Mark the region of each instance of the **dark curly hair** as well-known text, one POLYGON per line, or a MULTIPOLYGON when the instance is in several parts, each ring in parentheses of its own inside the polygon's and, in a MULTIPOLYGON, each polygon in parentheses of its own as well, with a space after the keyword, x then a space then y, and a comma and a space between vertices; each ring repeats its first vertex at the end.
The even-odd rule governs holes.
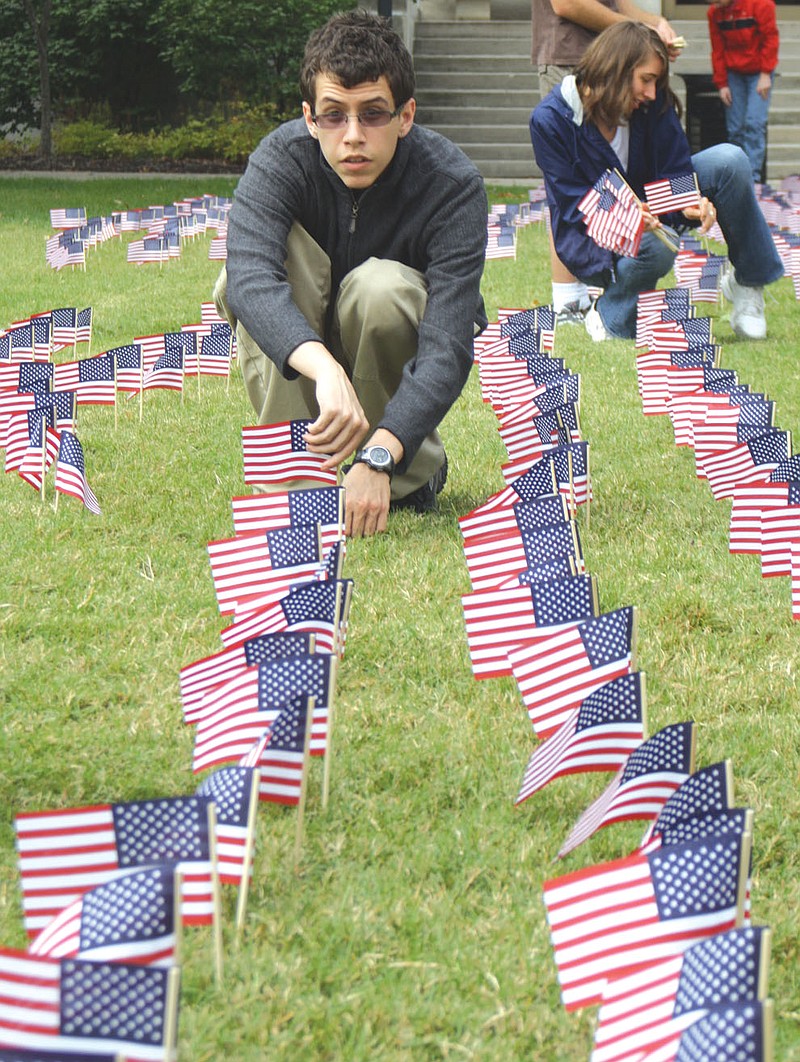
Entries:
POLYGON ((345 88, 351 88, 363 82, 373 82, 385 75, 391 89, 395 106, 402 106, 414 95, 415 77, 412 58, 402 39, 391 26, 389 20, 362 10, 354 10, 333 15, 323 26, 312 32, 307 42, 300 74, 301 98, 313 108, 315 103, 315 84, 317 75, 321 73, 340 83, 345 88))

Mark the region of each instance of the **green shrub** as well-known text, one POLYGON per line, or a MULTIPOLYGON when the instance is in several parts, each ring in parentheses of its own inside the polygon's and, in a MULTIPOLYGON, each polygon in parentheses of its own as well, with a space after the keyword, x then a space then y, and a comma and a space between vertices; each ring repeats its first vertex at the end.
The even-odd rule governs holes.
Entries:
MULTIPOLYGON (((102 120, 86 119, 70 122, 55 128, 53 132, 54 155, 63 163, 68 160, 91 160, 95 165, 104 161, 123 160, 133 163, 166 165, 194 160, 237 166, 243 165, 256 145, 280 120, 272 103, 253 106, 238 104, 217 111, 207 118, 192 117, 180 126, 140 133, 120 133, 102 120)), ((34 152, 31 143, 0 140, 0 163, 28 157, 34 152)))

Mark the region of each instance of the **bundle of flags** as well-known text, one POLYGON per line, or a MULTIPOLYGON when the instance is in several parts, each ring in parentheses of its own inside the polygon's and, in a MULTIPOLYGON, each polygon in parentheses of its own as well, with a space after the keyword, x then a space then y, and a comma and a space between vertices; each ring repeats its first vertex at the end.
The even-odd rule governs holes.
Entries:
MULTIPOLYGON (((577 522, 582 511, 589 521, 591 483, 578 490, 577 473, 588 469, 588 442, 583 463, 559 464, 558 454, 578 445, 580 388, 561 359, 552 356, 558 340, 551 307, 504 311, 475 346, 484 400, 492 404, 502 441, 528 468, 459 521, 472 590, 461 597, 467 641, 475 679, 510 676, 515 682, 535 740, 514 801, 523 807, 545 787, 571 774, 608 773, 611 779, 577 819, 558 848, 557 859, 573 853, 597 831, 638 820, 645 830, 637 847, 619 858, 554 877, 544 883, 544 900, 563 1003, 568 1010, 600 1006, 592 1062, 701 1057, 768 1061, 772 1016, 766 981, 768 930, 751 926, 750 866, 754 813, 733 806, 730 762, 698 767, 696 724, 686 719, 648 734, 645 677, 635 666, 636 612, 632 606, 601 612, 596 577, 588 572, 577 522), (723 1053, 732 1042, 741 1047, 742 1021, 746 1021, 749 1048, 738 1056, 723 1053), (552 376, 540 369, 547 359, 558 364, 552 376), (528 370, 514 371, 512 362, 528 358, 528 370), (756 976, 740 975, 744 959, 756 976), (528 336, 512 354, 511 340, 528 336), (541 329, 551 330, 545 351, 541 329)), ((696 339, 689 293, 648 293, 641 299, 640 341, 645 383, 658 376, 658 399, 669 414, 698 390, 683 390, 681 372, 710 373, 716 354, 708 327, 696 339), (671 351, 666 339, 669 330, 679 339, 671 351)), ((699 430, 704 421, 695 419, 686 430, 699 430)), ((737 431, 723 419, 718 430, 737 431)))
POLYGON ((589 237, 600 246, 620 255, 633 257, 637 255, 644 229, 644 222, 641 202, 620 173, 614 170, 606 170, 578 204, 589 237))
MULTIPOLYGON (((598 245, 623 256, 636 257, 645 228, 643 204, 618 170, 606 170, 589 190, 578 205, 589 235, 598 245)), ((699 206, 701 197, 694 172, 674 175, 646 183, 644 187, 646 205, 650 213, 657 216, 670 214, 699 206)), ((661 228, 654 229, 654 234, 673 247, 672 240, 661 228)))

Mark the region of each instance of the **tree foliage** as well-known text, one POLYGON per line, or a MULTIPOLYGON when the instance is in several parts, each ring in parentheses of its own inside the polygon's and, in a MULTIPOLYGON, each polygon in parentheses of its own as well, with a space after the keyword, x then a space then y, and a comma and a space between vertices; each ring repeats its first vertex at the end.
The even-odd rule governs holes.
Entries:
MULTIPOLYGON (((47 60, 54 121, 91 117, 104 119, 116 129, 140 131, 162 127, 231 103, 273 104, 279 113, 296 113, 299 107, 297 78, 304 42, 312 28, 325 20, 333 11, 350 5, 337 0, 195 0, 51 0, 47 60)), ((10 133, 38 125, 42 111, 42 80, 35 37, 25 7, 41 8, 42 0, 0 0, 0 128, 10 133)))

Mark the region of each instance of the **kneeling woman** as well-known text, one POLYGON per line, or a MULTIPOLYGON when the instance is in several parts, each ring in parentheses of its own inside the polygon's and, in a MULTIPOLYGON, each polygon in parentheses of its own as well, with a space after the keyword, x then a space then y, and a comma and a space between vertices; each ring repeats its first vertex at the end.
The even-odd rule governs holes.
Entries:
POLYGON ((663 223, 645 208, 645 229, 637 258, 620 257, 599 246, 588 235, 577 204, 607 169, 618 169, 644 202, 644 183, 695 171, 702 198, 699 206, 664 218, 667 225, 681 229, 688 223, 698 224, 701 235, 717 220, 726 239, 733 271, 723 279, 723 292, 732 302, 731 324, 737 335, 750 340, 767 336, 762 287, 782 277, 784 269, 755 196, 750 167, 742 149, 726 143, 692 155, 679 118, 679 104, 669 85, 669 59, 664 43, 649 26, 627 20, 607 28, 594 40, 575 69, 534 110, 529 124, 535 157, 544 177, 556 250, 560 259, 578 279, 605 290, 585 319, 587 330, 594 340, 635 336, 637 295, 654 287, 671 268, 675 253, 653 233, 663 223))

